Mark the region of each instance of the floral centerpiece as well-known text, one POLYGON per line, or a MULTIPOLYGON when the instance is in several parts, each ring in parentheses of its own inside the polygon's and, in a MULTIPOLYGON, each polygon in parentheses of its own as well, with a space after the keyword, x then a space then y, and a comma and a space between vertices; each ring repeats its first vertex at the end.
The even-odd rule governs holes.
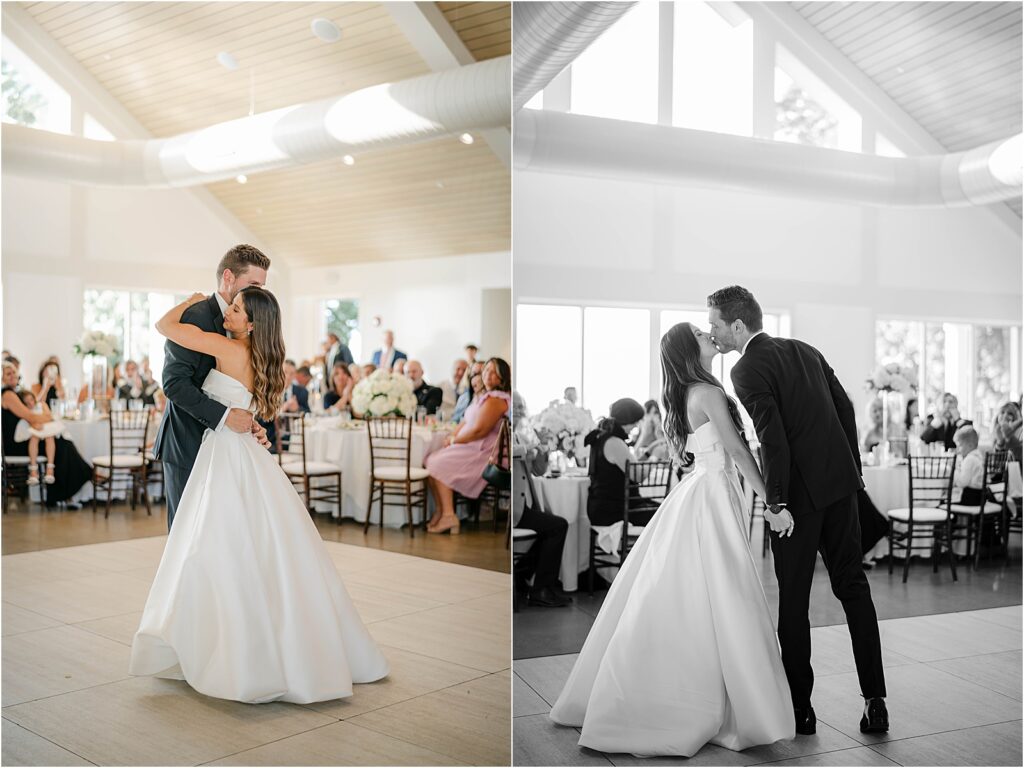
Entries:
POLYGON ((354 387, 352 397, 352 406, 353 410, 368 417, 400 416, 405 417, 411 416, 416 413, 417 402, 412 383, 407 377, 381 369, 378 369, 368 377, 361 380, 354 387))
POLYGON ((108 358, 116 354, 118 350, 118 337, 96 330, 85 330, 79 342, 73 346, 75 354, 83 358, 84 374, 84 381, 88 391, 88 398, 93 401, 104 398, 109 384, 107 370, 108 358))
POLYGON ((871 392, 877 393, 882 404, 882 431, 880 444, 884 452, 888 453, 889 447, 890 406, 889 398, 892 393, 898 394, 902 403, 903 398, 911 396, 916 390, 914 383, 917 379, 917 373, 912 367, 894 362, 890 362, 877 368, 873 374, 866 382, 866 389, 871 392))
POLYGON ((583 455, 583 437, 594 428, 594 421, 589 411, 564 401, 554 402, 532 419, 533 428, 541 444, 551 450, 562 452, 567 458, 576 461, 583 455))

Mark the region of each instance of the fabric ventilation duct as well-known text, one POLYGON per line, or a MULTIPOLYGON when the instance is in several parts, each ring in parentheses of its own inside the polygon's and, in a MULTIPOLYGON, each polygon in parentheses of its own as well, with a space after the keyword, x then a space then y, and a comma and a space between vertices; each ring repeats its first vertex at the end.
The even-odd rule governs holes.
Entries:
POLYGON ((2 164, 5 172, 86 184, 138 187, 182 187, 205 184, 250 174, 473 131, 508 125, 511 94, 511 57, 507 56, 389 84, 381 84, 344 95, 245 117, 165 139, 98 141, 9 124, 2 125, 2 164))
POLYGON ((513 4, 513 24, 515 38, 513 74, 514 110, 518 111, 538 92, 575 60, 590 44, 634 6, 636 2, 520 2, 513 4))
POLYGON ((673 127, 635 123, 548 111, 525 109, 516 114, 513 158, 517 169, 596 176, 634 181, 709 187, 867 205, 918 208, 987 205, 1021 197, 1024 133, 967 151, 941 155, 891 158, 673 127))

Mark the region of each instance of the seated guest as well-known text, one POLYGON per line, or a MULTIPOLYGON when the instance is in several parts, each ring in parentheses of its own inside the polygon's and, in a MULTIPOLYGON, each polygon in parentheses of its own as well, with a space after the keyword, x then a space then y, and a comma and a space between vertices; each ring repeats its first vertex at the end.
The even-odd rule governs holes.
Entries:
POLYGON ((399 350, 394 347, 394 333, 390 330, 386 330, 383 335, 384 342, 384 346, 374 351, 372 355, 371 360, 375 367, 379 367, 387 370, 391 370, 397 360, 407 358, 406 353, 399 350))
POLYGON ((943 393, 941 409, 934 414, 920 435, 921 440, 925 443, 942 443, 947 450, 952 450, 956 447, 953 439, 956 432, 960 427, 972 424, 970 420, 962 418, 958 409, 958 400, 952 393, 943 393))
POLYGON ((435 415, 442 404, 443 394, 441 388, 432 386, 425 382, 423 369, 421 363, 415 359, 407 362, 406 373, 413 385, 418 407, 425 407, 428 415, 435 415))
POLYGON ((366 363, 362 367, 363 378, 367 378, 373 374, 377 370, 377 366, 372 363, 366 363))
POLYGON ((1015 402, 1008 402, 1003 405, 998 412, 993 430, 994 444, 995 448, 1009 451, 1014 459, 1019 465, 1022 461, 1022 408, 1015 402))
POLYGON ((302 365, 296 369, 294 376, 294 381, 296 382, 302 387, 308 390, 310 383, 312 380, 312 376, 310 368, 306 365, 302 365))
POLYGON ((326 370, 332 370, 334 365, 340 360, 347 365, 354 363, 354 359, 348 346, 342 342, 339 336, 333 332, 329 332, 325 344, 325 366, 326 370))
POLYGON ((660 409, 656 400, 648 400, 644 406, 644 416, 641 422, 639 436, 634 447, 638 460, 668 460, 670 453, 667 437, 664 431, 660 409))
POLYGON ((55 356, 51 356, 40 367, 38 378, 38 383, 31 386, 32 393, 38 402, 47 403, 54 399, 63 400, 66 395, 63 381, 61 375, 59 362, 55 356))
MULTIPOLYGON (((16 393, 18 374, 17 368, 7 362, 3 366, 2 410, 0 421, 3 454, 11 456, 29 456, 29 442, 14 440, 18 422, 23 419, 34 429, 40 429, 53 420, 52 415, 45 412, 37 413, 29 409, 16 393)), ((46 505, 52 507, 59 503, 71 499, 92 476, 92 469, 82 458, 72 442, 57 435, 55 442, 53 460, 53 483, 44 484, 46 505)))
POLYGON ((907 401, 905 411, 903 424, 907 434, 918 433, 921 427, 918 406, 918 398, 911 396, 907 401))
POLYGON ((979 437, 973 426, 966 425, 959 428, 954 435, 954 443, 957 455, 961 457, 954 472, 952 501, 959 504, 972 505, 981 503, 981 495, 984 483, 984 455, 979 448, 979 437))
MULTIPOLYGON (((632 460, 632 454, 626 442, 628 435, 645 414, 639 403, 630 398, 622 398, 611 405, 609 417, 601 420, 595 429, 586 436, 584 444, 590 446, 590 458, 588 464, 590 483, 587 504, 587 513, 592 525, 606 526, 622 521, 626 462, 632 460)), ((637 520, 637 524, 647 521, 637 520)))
MULTIPOLYGON (((867 404, 867 416, 868 424, 861 442, 862 447, 865 453, 870 453, 874 447, 881 443, 883 431, 884 409, 881 398, 876 397, 867 404)), ((887 437, 904 437, 904 432, 902 426, 890 420, 887 433, 887 437)))
POLYGON ((474 499, 479 497, 487 484, 482 475, 498 437, 501 423, 509 412, 511 397, 511 376, 509 364, 500 358, 493 358, 485 364, 481 376, 485 391, 468 408, 460 425, 446 441, 446 447, 431 454, 424 464, 431 474, 427 482, 435 501, 435 510, 427 529, 431 533, 459 533, 459 524, 454 505, 454 490, 468 498, 474 499))
POLYGON ((118 399, 125 400, 141 400, 144 405, 155 405, 154 393, 159 387, 154 381, 147 382, 143 377, 136 362, 129 359, 124 364, 124 376, 123 383, 118 387, 117 394, 118 399))
POLYGON ((30 390, 22 390, 16 394, 22 402, 33 413, 51 417, 50 421, 41 427, 34 426, 24 419, 17 421, 14 438, 19 442, 28 442, 29 470, 28 485, 39 485, 38 463, 39 445, 43 443, 47 462, 45 480, 47 484, 54 484, 54 462, 56 450, 55 436, 63 429, 60 422, 52 419, 52 415, 46 404, 37 402, 35 395, 30 390))
POLYGON ((334 413, 339 413, 351 410, 351 396, 355 383, 349 374, 347 365, 342 361, 338 361, 332 369, 330 387, 324 396, 323 401, 324 408, 334 413))
POLYGON ((296 413, 310 413, 308 389, 297 381, 297 375, 298 370, 292 360, 286 359, 283 365, 286 385, 282 397, 283 402, 281 410, 285 412, 296 413))
POLYGON ((479 396, 485 389, 481 375, 483 368, 483 364, 479 362, 475 362, 470 365, 468 376, 469 378, 469 385, 465 391, 461 394, 457 403, 451 419, 454 423, 459 423, 475 398, 479 396))
POLYGON ((454 362, 452 370, 452 377, 448 380, 443 381, 440 386, 442 393, 442 404, 441 408, 442 412, 447 419, 454 411, 463 388, 463 380, 468 367, 466 360, 460 358, 454 362))
POLYGON ((395 361, 392 367, 392 372, 398 375, 405 375, 405 371, 406 359, 400 358, 395 361))
POLYGON ((564 401, 572 405, 576 406, 578 398, 577 388, 571 386, 570 387, 566 387, 563 393, 564 401))
POLYGON ((538 536, 516 566, 514 576, 515 588, 527 592, 528 604, 543 607, 561 607, 570 603, 572 599, 563 594, 557 583, 568 526, 568 522, 563 518, 542 510, 534 497, 532 482, 521 455, 522 449, 513 447, 513 500, 512 521, 513 527, 533 530, 538 536))

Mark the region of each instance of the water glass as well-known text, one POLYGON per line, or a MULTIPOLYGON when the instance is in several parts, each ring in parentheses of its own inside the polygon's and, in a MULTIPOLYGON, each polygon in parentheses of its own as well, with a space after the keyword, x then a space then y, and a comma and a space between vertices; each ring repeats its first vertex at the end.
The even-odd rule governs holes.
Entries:
POLYGON ((142 400, 138 399, 133 399, 128 401, 129 410, 135 412, 141 412, 144 408, 144 404, 142 400))
POLYGON ((418 406, 416 410, 416 423, 424 423, 427 413, 427 408, 424 406, 418 406))

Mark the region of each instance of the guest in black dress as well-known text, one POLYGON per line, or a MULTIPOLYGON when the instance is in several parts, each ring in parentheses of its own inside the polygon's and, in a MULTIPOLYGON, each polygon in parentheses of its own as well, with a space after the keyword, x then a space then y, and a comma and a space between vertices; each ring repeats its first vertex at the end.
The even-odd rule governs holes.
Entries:
POLYGON ((59 362, 56 357, 49 357, 39 369, 38 384, 33 384, 31 388, 33 394, 38 402, 48 404, 54 399, 64 400, 65 396, 65 391, 61 374, 59 362))
MULTIPOLYGON (((56 437, 54 484, 40 486, 45 490, 46 507, 53 507, 58 503, 71 499, 92 476, 92 468, 81 457, 73 443, 61 437, 56 437)), ((28 443, 14 441, 14 435, 18 420, 25 419, 31 424, 41 418, 49 422, 51 417, 33 413, 22 402, 15 391, 18 375, 17 369, 12 365, 5 363, 3 367, 2 412, 0 419, 2 430, 2 445, 4 454, 10 456, 28 456, 28 443)))
MULTIPOLYGON (((629 432, 643 417, 644 409, 637 401, 624 397, 611 406, 609 417, 601 420, 596 428, 585 437, 585 445, 590 445, 590 459, 588 463, 590 479, 587 507, 588 518, 593 525, 606 526, 622 521, 625 483, 625 466, 631 455, 626 442, 629 432)), ((635 519, 634 524, 645 524, 647 520, 635 519)))
POLYGON ((344 362, 339 360, 334 366, 331 372, 330 389, 324 394, 323 405, 325 409, 337 413, 351 410, 351 399, 354 383, 344 362))

